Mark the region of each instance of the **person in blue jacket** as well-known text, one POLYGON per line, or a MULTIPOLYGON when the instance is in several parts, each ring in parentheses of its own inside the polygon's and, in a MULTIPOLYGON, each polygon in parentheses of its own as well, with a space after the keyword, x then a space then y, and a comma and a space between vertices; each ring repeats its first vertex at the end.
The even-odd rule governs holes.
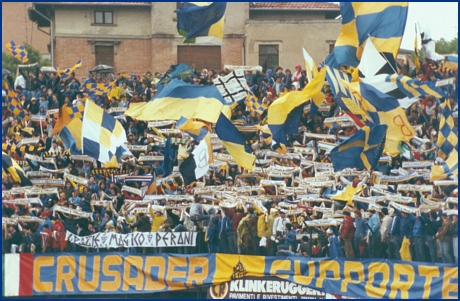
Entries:
POLYGON ((328 234, 329 243, 328 247, 329 253, 329 257, 334 258, 336 258, 340 256, 340 252, 341 246, 339 241, 333 230, 330 227, 326 232, 327 236, 328 234))

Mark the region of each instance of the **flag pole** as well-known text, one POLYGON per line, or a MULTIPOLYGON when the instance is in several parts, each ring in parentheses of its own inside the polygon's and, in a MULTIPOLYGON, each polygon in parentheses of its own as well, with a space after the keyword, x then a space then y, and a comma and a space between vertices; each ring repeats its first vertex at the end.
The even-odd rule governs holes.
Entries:
MULTIPOLYGON (((396 74, 398 73, 394 68, 392 64, 389 61, 385 55, 383 55, 383 53, 378 46, 378 45, 375 44, 372 40, 372 38, 370 34, 368 34, 369 39, 373 45, 378 51, 378 52, 382 54, 383 57, 387 62, 395 73, 396 74)), ((396 62, 396 58, 394 58, 395 60, 396 62)))
POLYGON ((194 62, 193 57, 191 52, 190 43, 187 44, 189 53, 191 60, 193 66, 194 64, 194 62))

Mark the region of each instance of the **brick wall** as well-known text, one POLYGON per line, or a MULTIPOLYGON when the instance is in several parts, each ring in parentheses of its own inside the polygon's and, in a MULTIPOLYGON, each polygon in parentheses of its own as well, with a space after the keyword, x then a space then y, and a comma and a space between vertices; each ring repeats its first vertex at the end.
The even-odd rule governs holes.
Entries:
MULTIPOLYGON (((42 53, 48 53, 47 44, 50 44, 50 37, 44 33, 37 30, 36 24, 29 20, 27 14, 27 8, 32 6, 32 2, 2 2, 2 48, 5 52, 6 50, 4 45, 12 40, 17 44, 21 45, 25 42, 31 45, 42 53)), ((46 27, 44 30, 47 31, 46 27)))
POLYGON ((177 64, 177 46, 176 48, 177 42, 172 38, 155 38, 151 40, 151 55, 152 53, 151 60, 151 72, 158 72, 163 73, 173 64, 177 64))
POLYGON ((151 65, 151 44, 150 39, 123 39, 121 43, 118 46, 118 54, 114 54, 114 71, 117 73, 125 72, 129 74, 136 74, 141 76, 148 71, 153 72, 151 65))
POLYGON ((82 66, 75 72, 77 80, 81 80, 82 76, 86 78, 89 70, 95 66, 95 54, 91 54, 91 43, 88 42, 86 38, 77 38, 57 37, 55 47, 55 66, 61 68, 66 68, 71 67, 75 64, 81 59, 82 61, 82 66))
POLYGON ((222 69, 224 65, 243 65, 242 56, 242 48, 244 39, 242 38, 228 38, 223 40, 221 54, 222 60, 221 65, 222 69))

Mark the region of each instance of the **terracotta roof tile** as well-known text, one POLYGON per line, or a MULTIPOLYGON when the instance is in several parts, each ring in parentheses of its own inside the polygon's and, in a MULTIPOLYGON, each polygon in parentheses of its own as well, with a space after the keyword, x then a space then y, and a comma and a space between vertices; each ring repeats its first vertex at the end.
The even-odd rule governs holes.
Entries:
POLYGON ((328 2, 250 2, 250 9, 259 10, 301 10, 321 10, 340 11, 340 6, 336 4, 328 2))
POLYGON ((130 5, 135 6, 150 6, 152 2, 33 2, 36 4, 40 5, 40 4, 61 5, 117 5, 126 6, 130 5))

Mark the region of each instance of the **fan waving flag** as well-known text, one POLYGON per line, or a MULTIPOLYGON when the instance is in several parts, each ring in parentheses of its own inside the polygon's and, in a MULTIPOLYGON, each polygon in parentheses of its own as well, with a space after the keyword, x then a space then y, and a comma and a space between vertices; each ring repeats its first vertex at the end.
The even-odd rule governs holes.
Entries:
POLYGON ((208 146, 206 141, 202 140, 189 156, 188 158, 183 161, 179 168, 179 170, 184 179, 185 184, 188 185, 193 182, 204 176, 209 169, 209 155, 208 146))
POLYGON ((372 129, 366 126, 361 129, 352 136, 346 140, 345 140, 331 150, 330 155, 334 169, 334 171, 339 171, 348 168, 357 168, 358 170, 365 169, 375 169, 382 154, 385 142, 385 134, 387 129, 387 125, 375 125, 372 129))
POLYGON ((364 44, 370 35, 373 39, 376 45, 378 50, 388 57, 396 58, 404 32, 408 10, 408 2, 380 2, 376 3, 358 2, 341 2, 342 27, 341 32, 337 40, 333 52, 326 59, 326 65, 338 69, 342 65, 357 67, 361 58, 364 44))
POLYGON ((450 105, 450 103, 447 99, 443 105, 442 115, 440 119, 438 139, 438 147, 439 145, 438 155, 441 159, 445 160, 450 154, 454 149, 458 151, 458 137, 455 131, 454 122, 450 105))
POLYGON ((26 63, 29 61, 28 57, 28 53, 24 45, 18 46, 13 42, 15 41, 11 41, 5 45, 5 47, 12 56, 17 59, 22 63, 26 63))
POLYGON ((171 65, 164 75, 159 81, 158 84, 159 84, 163 85, 168 83, 173 79, 184 79, 188 77, 193 71, 192 67, 186 64, 181 63, 176 65, 171 65))
POLYGON ((396 99, 379 91, 373 87, 362 82, 357 82, 353 83, 345 83, 346 86, 361 99, 362 104, 368 115, 376 125, 379 124, 386 124, 388 127, 385 146, 385 152, 392 156, 395 156, 399 154, 398 146, 400 141, 409 142, 414 137, 415 132, 408 120, 405 112, 396 99))
POLYGON ((213 80, 214 85, 219 91, 222 95, 227 105, 232 105, 237 102, 244 100, 247 96, 249 89, 242 69, 237 69, 226 76, 217 78, 213 80))
POLYGON ((80 59, 73 67, 64 69, 58 69, 57 74, 57 76, 59 76, 61 80, 68 78, 69 76, 79 68, 81 67, 82 63, 82 62, 80 59))
POLYGON ((86 93, 87 92, 89 97, 93 98, 94 95, 98 95, 102 97, 106 97, 112 90, 115 84, 114 80, 113 82, 101 83, 94 83, 86 84, 85 87, 87 89, 86 93))
POLYGON ((199 42, 202 40, 217 40, 221 43, 223 36, 224 17, 227 5, 227 2, 184 2, 180 8, 174 11, 177 13, 177 27, 178 33, 184 37, 183 43, 194 43, 199 42))
POLYGON ((254 166, 255 156, 245 152, 245 146, 246 142, 243 136, 225 115, 221 113, 218 120, 216 124, 216 132, 218 136, 221 140, 225 147, 236 162, 239 165, 248 170, 252 170, 254 166))
POLYGON ((6 101, 8 106, 8 110, 12 112, 14 116, 18 116, 19 117, 25 121, 28 121, 30 118, 30 112, 24 109, 21 103, 18 99, 17 95, 15 91, 9 88, 8 84, 5 83, 4 85, 6 92, 6 101))
POLYGON ((18 183, 22 186, 32 186, 32 184, 28 178, 26 177, 25 173, 15 160, 3 152, 2 153, 2 170, 5 174, 9 174, 12 178, 13 181, 18 183))
POLYGON ((82 128, 82 150, 83 154, 90 156, 105 164, 105 167, 118 167, 118 164, 121 160, 121 155, 130 153, 125 145, 127 141, 125 131, 123 127, 114 117, 107 113, 101 108, 91 101, 87 99, 85 107, 85 113, 83 117, 82 128))

